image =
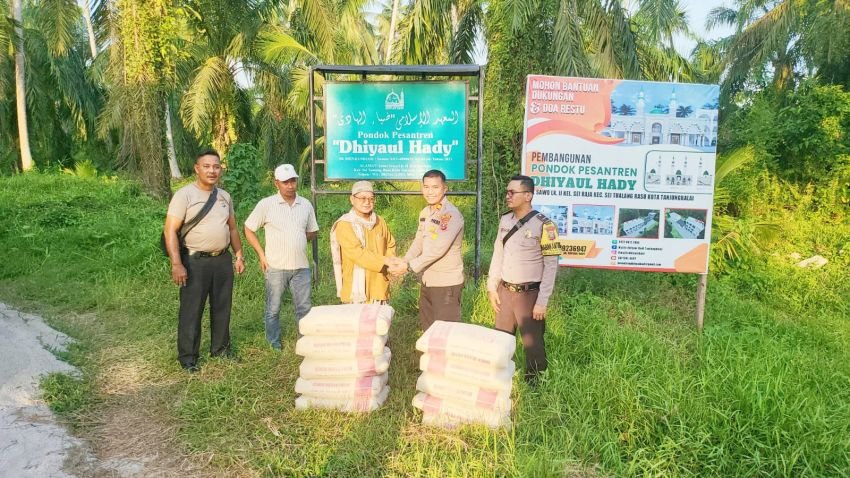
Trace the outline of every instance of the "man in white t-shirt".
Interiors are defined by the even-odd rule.
[[[245,222],[244,231],[247,241],[256,252],[265,275],[266,295],[264,318],[267,340],[274,349],[281,350],[279,311],[283,294],[287,288],[291,290],[295,309],[296,329],[299,322],[311,309],[311,272],[306,252],[308,243],[317,236],[318,227],[313,206],[309,201],[297,194],[298,176],[291,164],[282,164],[274,170],[274,182],[279,192],[261,200]],[[265,248],[262,247],[256,232],[261,228],[265,228]]]

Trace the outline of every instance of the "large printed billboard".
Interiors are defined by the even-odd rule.
[[[562,251],[560,263],[568,266],[648,271],[707,273],[712,213],[717,138],[719,86],[690,84],[530,75],[527,84],[522,171],[535,181],[534,207],[552,219],[558,227]]]

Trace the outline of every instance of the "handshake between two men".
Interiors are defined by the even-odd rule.
[[[396,277],[400,277],[405,275],[409,271],[408,264],[404,259],[397,257],[391,256],[385,257],[384,263],[387,267],[387,271],[391,276]]]

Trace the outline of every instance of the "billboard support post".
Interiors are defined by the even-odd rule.
[[[697,286],[696,315],[695,320],[697,329],[700,334],[703,330],[707,287],[707,274],[700,274],[698,280]]]

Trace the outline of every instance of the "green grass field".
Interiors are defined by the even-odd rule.
[[[45,315],[52,325],[79,340],[63,358],[82,369],[81,378],[50,376],[43,383],[47,400],[86,437],[104,411],[121,405],[160,422],[181,453],[204,457],[210,468],[227,475],[371,477],[386,476],[454,477],[663,476],[849,476],[850,472],[850,318],[848,311],[850,251],[842,251],[850,235],[846,219],[811,217],[806,212],[780,211],[787,227],[775,252],[741,264],[731,274],[710,278],[705,332],[698,335],[692,323],[696,276],[562,269],[551,306],[546,339],[551,366],[542,385],[534,392],[515,380],[513,430],[495,432],[473,427],[451,432],[421,427],[418,412],[410,405],[418,372],[413,345],[417,336],[416,285],[408,281],[395,288],[392,304],[398,311],[392,331],[391,395],[385,408],[368,415],[294,410],[294,385],[300,360],[295,354],[291,304],[287,299],[281,321],[288,326],[283,353],[273,353],[263,341],[263,280],[251,251],[248,272],[236,280],[232,334],[240,362],[203,359],[200,374],[183,374],[175,359],[177,292],[157,244],[166,205],[143,195],[137,185],[120,180],[76,178],[72,176],[32,174],[0,179],[0,242],[5,258],[0,264],[0,300]],[[422,199],[381,197],[377,206],[406,249]],[[469,322],[491,325],[494,319],[483,289],[470,281],[464,294],[464,315]],[[831,263],[818,270],[796,269],[785,255],[792,252],[826,254]],[[323,231],[346,208],[343,197],[323,200],[318,217]],[[335,303],[330,268],[322,267],[323,282],[314,293],[314,304]],[[484,272],[494,234],[493,211],[484,225]],[[239,220],[244,220],[253,204],[237,204]],[[472,261],[471,223],[467,229],[467,258]],[[327,234],[322,236],[323,263],[327,267]]]

